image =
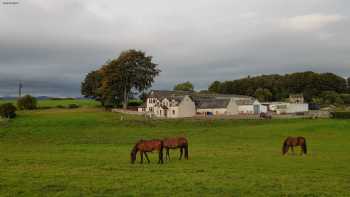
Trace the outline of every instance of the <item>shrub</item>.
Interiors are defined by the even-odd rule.
[[[143,101],[141,100],[131,100],[128,102],[128,106],[139,106],[143,104]]]
[[[344,111],[339,111],[337,112],[331,112],[331,117],[337,119],[350,119],[350,112]]]
[[[43,110],[48,109],[52,109],[54,107],[48,106],[41,106],[37,108],[40,109],[45,109]]]
[[[66,107],[69,109],[79,108],[79,105],[77,104],[70,104]]]
[[[60,108],[62,108],[60,109],[65,108],[63,105],[58,105],[55,107]]]
[[[350,103],[350,94],[341,94],[341,97],[344,102],[344,104],[345,104],[349,105]]]
[[[12,103],[6,103],[1,105],[0,106],[0,116],[3,118],[7,118],[11,119],[16,117],[16,112],[15,114],[16,108]]]
[[[321,93],[321,99],[323,100],[323,104],[324,104],[331,105],[329,104],[335,105],[340,104],[344,104],[344,102],[341,97],[337,92],[333,91],[325,91]]]
[[[25,95],[25,96],[18,99],[17,102],[17,107],[21,110],[30,110],[37,109],[37,99],[29,95]]]

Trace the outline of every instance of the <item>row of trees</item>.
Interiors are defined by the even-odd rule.
[[[333,92],[340,94],[348,93],[349,89],[350,79],[345,79],[332,73],[316,73],[309,71],[307,72],[302,72],[283,75],[279,75],[275,74],[271,75],[265,75],[253,77],[248,76],[248,77],[236,80],[220,82],[221,81],[216,81],[211,84],[208,89],[211,92],[226,94],[238,94],[254,96],[264,101],[276,101],[283,100],[291,94],[303,94],[307,102],[315,98],[319,98],[325,92]]]
[[[150,87],[154,81],[154,78],[160,73],[160,69],[157,68],[157,64],[152,62],[152,56],[146,56],[145,52],[134,50],[133,49],[122,52],[118,58],[108,61],[97,70],[88,73],[81,85],[81,93],[86,97],[100,101],[103,106],[108,107],[115,106],[123,104],[123,108],[127,108],[128,100],[131,94],[139,93]]]

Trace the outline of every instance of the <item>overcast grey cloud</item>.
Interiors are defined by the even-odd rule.
[[[155,62],[159,64],[162,71],[153,88],[167,89],[172,88],[175,83],[189,80],[193,82],[197,89],[205,89],[213,80],[230,80],[249,75],[290,72],[311,70],[317,72],[333,72],[345,77],[350,75],[350,2],[346,0],[263,0],[248,0],[244,1],[232,0],[215,1],[211,0],[186,1],[154,0],[147,1],[91,0],[16,0],[19,4],[4,4],[5,0],[0,0],[0,95],[16,95],[16,85],[20,79],[24,84],[24,92],[36,95],[67,96],[80,96],[80,83],[87,72],[97,68],[107,60],[118,56],[121,51],[130,48],[140,49],[153,56]]]

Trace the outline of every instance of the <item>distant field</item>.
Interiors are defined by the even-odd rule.
[[[119,114],[106,112],[96,108],[81,108],[77,109],[54,109],[18,112],[19,117],[9,122],[4,121],[0,122],[0,196],[168,196],[331,196],[350,196],[350,121],[325,119],[311,120],[300,119],[263,121],[253,120],[162,120],[145,121],[142,117],[128,116],[126,120],[122,121]],[[172,160],[162,165],[157,164],[156,154],[150,155],[151,164],[130,164],[130,151],[134,143],[139,139],[148,139],[184,135],[189,139],[190,161],[178,161],[178,151],[171,151]],[[285,137],[291,135],[304,135],[308,141],[309,154],[305,156],[281,156],[281,144]]]
[[[38,100],[38,106],[41,107],[57,107],[58,105],[65,106],[69,105],[70,104],[77,104],[80,106],[90,107],[94,107],[99,105],[101,104],[95,101],[96,100],[84,99],[69,99],[57,100],[46,99],[42,100]],[[0,104],[6,103],[9,102],[15,104],[16,104],[16,100],[15,99],[7,100],[1,100],[0,98]]]

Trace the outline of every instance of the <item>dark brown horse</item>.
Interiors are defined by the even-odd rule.
[[[301,148],[301,154],[305,154],[307,153],[307,149],[306,140],[304,137],[287,137],[284,142],[283,145],[282,149],[282,153],[283,155],[287,153],[289,149],[289,146],[292,150],[292,151],[294,155],[294,147],[296,146],[300,146]]]
[[[158,151],[159,153],[159,159],[158,163],[163,163],[163,142],[162,140],[154,139],[152,140],[141,140],[136,143],[131,152],[131,161],[132,165],[135,161],[136,159],[137,152],[140,152],[141,159],[140,163],[143,163],[143,156],[144,154],[147,160],[149,164],[150,162],[147,153],[155,151]]]
[[[166,159],[170,159],[169,149],[175,149],[179,148],[180,150],[180,156],[179,160],[183,159],[182,158],[183,153],[184,151],[184,156],[187,161],[188,159],[188,141],[186,138],[182,137],[177,137],[179,138],[167,138],[163,139],[164,147],[166,150]]]

